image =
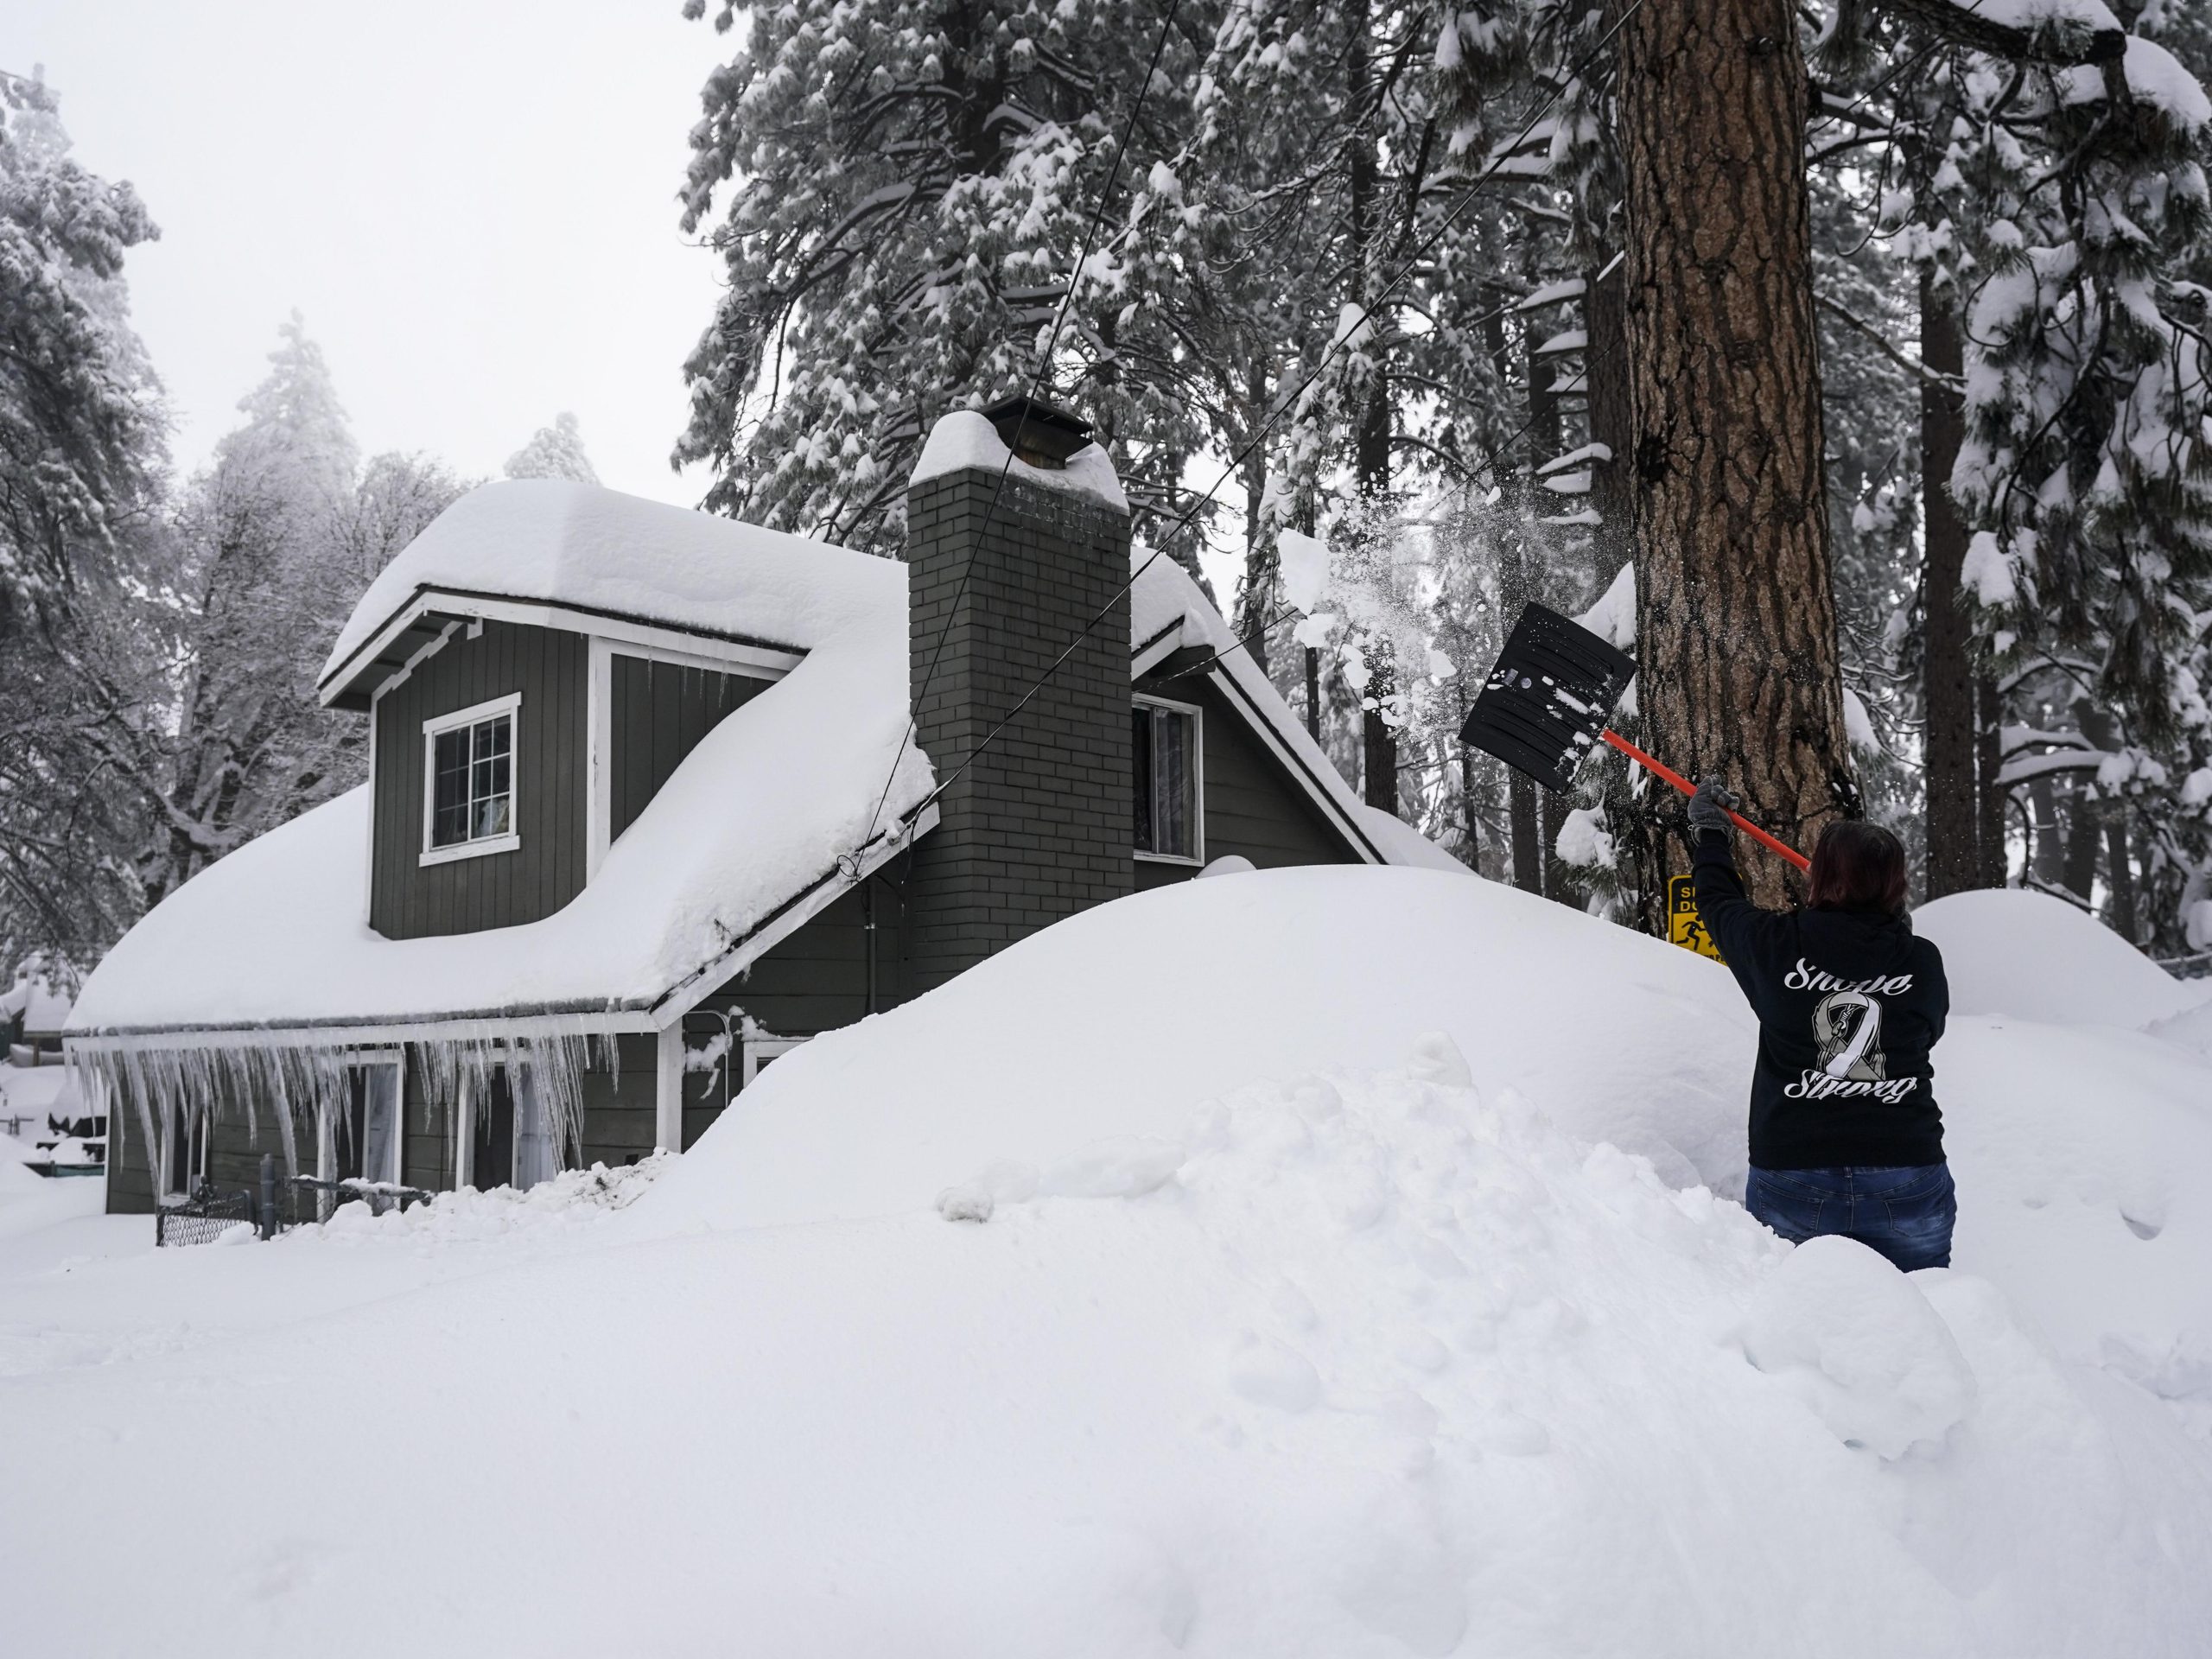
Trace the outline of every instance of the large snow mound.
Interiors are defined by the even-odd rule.
[[[1427,870],[1314,867],[1250,873],[1144,893],[1078,915],[974,968],[918,1003],[821,1037],[782,1058],[662,1185],[646,1210],[727,1227],[861,1216],[928,1205],[938,1189],[1001,1159],[1039,1163],[1109,1135],[1179,1135],[1198,1104],[1261,1077],[1393,1065],[1421,1033],[1446,1032],[1467,1056],[1478,1084],[1541,1100],[1566,1131],[1653,1157],[1671,1179],[1739,1190],[1745,1168],[1742,1120],[1757,1028],[1726,969],[1702,957],[1500,884]],[[947,1064],[949,1055],[988,1056],[987,1064]]]
[[[1913,912],[1916,929],[1942,950],[1954,1014],[1999,1014],[2050,1023],[2113,1025],[2135,1029],[2200,1006],[2212,995],[2212,981],[2177,981],[2087,912],[2048,895],[2016,888],[1960,893],[1929,903]]]
[[[321,677],[325,681],[423,588],[555,603],[803,652],[868,616],[904,608],[906,587],[903,565],[805,537],[568,480],[523,480],[491,482],[469,492],[438,517],[372,581],[338,637]]]

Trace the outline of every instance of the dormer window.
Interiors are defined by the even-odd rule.
[[[518,693],[424,721],[425,814],[423,864],[517,849],[521,842],[515,829],[516,728],[521,695]]]

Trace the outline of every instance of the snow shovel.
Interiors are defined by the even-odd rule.
[[[1552,791],[1566,791],[1584,754],[1601,741],[1687,796],[1696,792],[1690,782],[1605,726],[1607,718],[1636,671],[1631,658],[1589,630],[1540,604],[1527,604],[1459,733],[1460,741],[1491,754]],[[1731,821],[1757,841],[1802,870],[1810,869],[1807,857],[1732,810]]]

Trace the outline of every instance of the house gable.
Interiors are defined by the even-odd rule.
[[[1262,869],[1300,864],[1364,862],[1365,855],[1324,813],[1257,734],[1243,710],[1208,672],[1166,677],[1154,673],[1134,681],[1133,694],[1196,707],[1200,712],[1200,787],[1205,861],[1238,855]],[[1192,877],[1197,871],[1188,865],[1141,859],[1136,870],[1136,887],[1145,891]]]
[[[376,695],[373,710],[373,800],[369,903],[370,926],[389,939],[439,936],[520,925],[549,916],[573,899],[586,881],[586,724],[588,641],[561,630],[480,620],[448,630],[443,645]],[[512,696],[520,699],[514,709],[512,815],[516,844],[508,849],[425,861],[428,782],[426,722]]]

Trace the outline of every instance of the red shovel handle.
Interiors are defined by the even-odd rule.
[[[1694,796],[1696,788],[1684,778],[1609,728],[1600,734],[1605,742],[1687,796]],[[1772,851],[1797,867],[1802,871],[1809,871],[1809,859],[1740,815],[1732,810],[1727,815],[1738,827]]]

